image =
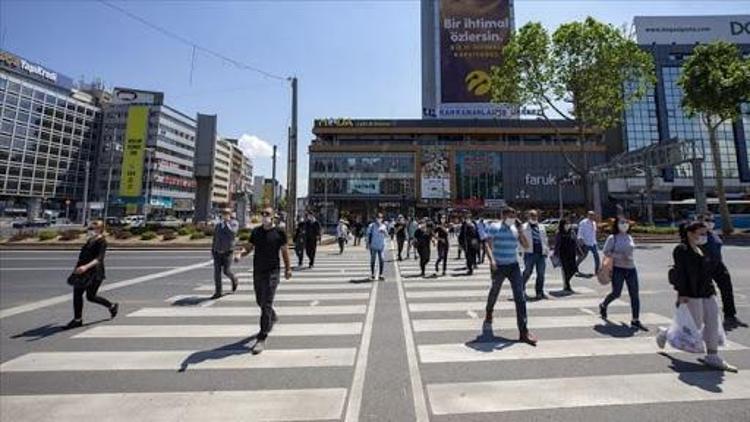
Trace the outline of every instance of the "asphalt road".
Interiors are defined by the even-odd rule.
[[[367,281],[369,256],[363,248],[350,247],[342,256],[332,247],[320,247],[315,269],[296,269],[292,281],[282,282],[275,304],[280,320],[269,337],[266,353],[251,355],[258,319],[251,281],[251,258],[234,266],[242,281],[238,292],[212,302],[212,270],[208,251],[110,251],[107,256],[107,278],[100,294],[120,304],[120,314],[111,321],[105,308],[86,302],[83,328],[64,332],[60,329],[72,316],[70,289],[64,282],[78,254],[72,252],[0,251],[0,421],[126,421],[252,420],[447,421],[584,421],[663,421],[750,420],[750,329],[740,328],[728,333],[727,360],[740,367],[740,374],[712,372],[698,363],[695,355],[670,351],[661,355],[653,340],[658,325],[667,325],[673,311],[674,295],[666,280],[672,245],[651,245],[638,249],[642,319],[651,331],[634,332],[618,323],[630,321],[627,293],[610,307],[610,324],[596,317],[596,305],[608,291],[591,279],[574,279],[575,296],[561,296],[559,272],[548,266],[546,288],[552,300],[528,303],[530,329],[541,339],[537,349],[513,342],[517,335],[509,285],[503,285],[492,332],[481,325],[489,276],[486,266],[469,278],[452,247],[447,277],[420,278],[415,260],[393,261],[393,251],[387,251],[386,282]],[[732,273],[740,319],[750,320],[750,248],[726,247],[724,255]]]

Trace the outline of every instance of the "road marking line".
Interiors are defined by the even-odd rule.
[[[284,282],[279,285],[277,292],[292,291],[304,291],[308,290],[312,291],[319,290],[371,290],[371,283],[366,283],[355,284],[353,283],[343,282],[339,284],[329,283],[316,284],[312,283],[308,284],[304,283],[292,283]],[[215,287],[212,285],[202,285],[195,288],[194,291],[214,291]],[[238,290],[239,291],[254,291],[253,285],[240,284]]]
[[[293,301],[324,300],[332,301],[349,300],[355,301],[368,299],[368,293],[330,292],[332,293],[279,293],[274,296],[274,301]],[[250,294],[235,294],[237,293],[224,296],[219,300],[222,302],[240,302],[255,301],[255,296]],[[170,303],[192,299],[197,300],[206,299],[206,297],[191,295],[176,295],[165,300],[165,302]]]
[[[486,302],[445,302],[409,303],[409,311],[413,313],[422,312],[444,312],[455,311],[464,312],[468,310],[484,310],[486,307]],[[529,309],[554,309],[569,308],[592,307],[597,307],[601,300],[597,298],[584,298],[580,299],[550,300],[526,302]],[[494,309],[515,309],[515,305],[512,301],[498,300]],[[630,306],[618,299],[609,306]]]
[[[375,308],[377,300],[378,288],[379,283],[372,283],[369,302],[367,306],[367,312],[363,329],[351,386],[346,406],[346,413],[344,419],[347,422],[355,422],[359,421],[365,381],[366,371],[369,358],[369,353],[373,328]]]
[[[45,267],[41,266],[37,267],[13,267],[1,266],[0,271],[68,271],[72,271],[73,266],[59,267]],[[106,266],[106,270],[126,270],[159,269],[178,269],[183,267],[173,266]],[[200,266],[206,265],[203,262]]]
[[[129,314],[128,317],[236,317],[259,316],[261,311],[255,307],[227,307],[177,307],[155,308],[143,308]],[[324,315],[346,315],[365,314],[366,310],[366,305],[334,305],[330,306],[320,306],[316,307],[302,306],[288,306],[274,307],[279,315],[301,316]]]
[[[433,413],[437,415],[522,411],[563,408],[575,408],[601,406],[634,405],[651,403],[692,402],[722,400],[750,399],[750,373],[744,371],[736,374],[708,371],[627,375],[590,376],[582,377],[534,379],[481,382],[434,384],[427,386]]]
[[[202,263],[195,264],[188,266],[176,268],[170,270],[152,274],[148,274],[143,276],[108,284],[104,284],[98,291],[104,292],[137,284],[193,270],[209,264],[213,262],[210,260]],[[19,314],[40,309],[46,307],[66,302],[72,299],[72,294],[66,294],[42,300],[29,303],[11,308],[0,310],[0,319]]]
[[[596,315],[596,312],[590,309],[581,307],[582,308],[579,308],[580,311],[586,314],[594,316]]]
[[[531,346],[513,341],[501,340],[485,342],[478,337],[478,342],[422,345],[418,346],[421,363],[483,362],[494,361],[551,359],[626,355],[653,354],[659,351],[654,337],[645,337],[613,338],[589,338],[566,340],[547,340],[541,339],[536,347]],[[745,346],[728,341],[723,350],[746,350]]]
[[[240,337],[248,335],[250,330],[246,324],[235,324],[231,325],[112,325],[95,327],[77,334],[72,338],[215,338]],[[359,335],[362,330],[362,322],[347,322],[343,323],[322,323],[278,324],[274,326],[273,336],[334,336]]]
[[[19,421],[28,420],[43,422],[77,422],[90,419],[93,414],[105,415],[108,422],[123,422],[157,420],[167,422],[202,422],[215,419],[218,411],[221,415],[220,420],[233,421],[247,421],[254,415],[262,415],[264,421],[319,420],[338,420],[342,413],[347,391],[341,388],[322,389],[228,391],[169,392],[39,395],[0,396],[0,405],[7,420]]]
[[[415,332],[473,331],[481,332],[483,327],[477,320],[477,314],[473,313],[472,319],[463,318],[459,319],[418,319],[412,320]],[[591,315],[564,316],[530,316],[528,324],[531,329],[589,327],[607,324],[598,317]],[[647,325],[669,324],[672,319],[653,313],[641,314],[641,321]],[[516,329],[516,321],[512,318],[496,318],[493,325],[495,329]],[[630,314],[610,314],[609,320],[615,325],[625,324],[629,326]]]
[[[396,280],[398,291],[401,317],[404,334],[406,350],[415,414],[415,420],[418,422],[425,422],[429,421],[429,414],[427,408],[425,393],[418,362],[417,351],[407,305],[406,297],[400,273],[399,263],[395,261],[396,273]]]
[[[485,289],[457,290],[441,290],[419,291],[412,291],[406,292],[407,299],[421,299],[448,298],[471,297],[487,297],[490,288]],[[592,289],[584,287],[578,287],[576,292],[584,294],[589,294],[596,293]]]
[[[23,355],[0,365],[0,371],[5,372],[95,371],[164,370],[238,369],[353,366],[356,354],[356,348],[289,349],[285,350],[270,349],[259,355],[253,355],[248,347],[236,349],[212,350],[146,351],[131,351],[101,352],[97,351],[67,352],[34,352]]]

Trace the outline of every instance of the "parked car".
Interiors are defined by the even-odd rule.
[[[23,219],[14,221],[12,225],[13,228],[21,228],[50,227],[50,222],[43,218],[35,218],[31,220]]]
[[[133,227],[135,228],[143,226],[143,225],[145,221],[145,217],[142,215],[130,215],[123,218],[123,222],[129,227]]]
[[[122,219],[118,217],[107,217],[105,221],[106,225],[110,227],[121,227],[127,225],[127,223]]]
[[[172,216],[166,216],[149,222],[149,225],[153,225],[162,228],[179,228],[184,224],[182,220]]]

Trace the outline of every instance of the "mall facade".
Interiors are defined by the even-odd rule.
[[[554,122],[559,128],[559,140],[550,124],[537,120],[457,120],[453,119],[391,120],[367,120],[331,119],[315,121],[313,132],[315,136],[309,148],[309,185],[308,207],[319,213],[323,222],[331,224],[342,217],[371,219],[378,210],[392,217],[399,214],[419,216],[464,209],[493,215],[507,204],[523,208],[536,207],[548,210],[548,217],[557,216],[561,194],[567,209],[583,207],[585,203],[582,186],[559,183],[571,172],[565,156],[577,164],[593,166],[606,161],[607,144],[621,142],[616,131],[602,143],[600,135],[594,133],[583,148],[577,141],[577,128],[565,121]]]

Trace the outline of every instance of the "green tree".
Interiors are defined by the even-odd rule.
[[[717,133],[719,127],[725,123],[737,120],[740,116],[740,104],[750,100],[750,60],[743,59],[738,48],[732,44],[725,42],[699,45],[683,65],[682,74],[678,82],[684,93],[682,106],[688,116],[699,116],[708,131],[710,147],[715,171],[716,190],[720,205],[723,233],[728,234],[732,232],[733,228],[727,203],[723,177],[724,177]]]
[[[655,82],[654,65],[650,55],[640,49],[626,32],[588,17],[585,21],[563,24],[551,35],[537,22],[528,23],[518,30],[504,49],[502,62],[492,70],[492,85],[493,101],[534,106],[543,118],[555,131],[555,140],[572,171],[584,180],[582,187],[587,203],[591,204],[591,194],[587,178],[590,168],[585,146],[592,142],[603,142],[605,132],[620,123],[624,112],[632,103],[640,99]],[[581,162],[574,162],[568,154],[569,150],[560,140],[560,129],[554,118],[561,118],[574,123],[578,131],[578,144],[582,157]],[[569,103],[570,111],[561,109],[561,103]]]

